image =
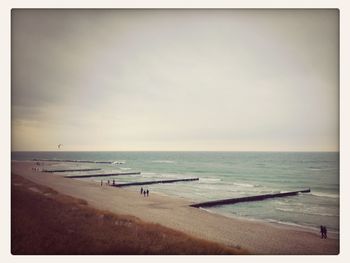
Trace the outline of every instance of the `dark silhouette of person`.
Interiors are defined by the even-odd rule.
[[[115,184],[115,180],[113,179],[112,185],[114,186]]]
[[[110,185],[110,180],[108,180],[108,185]]]
[[[101,179],[101,187],[103,185],[103,181]]]
[[[321,239],[325,238],[324,237],[324,227],[321,225],[320,227]]]
[[[143,192],[143,188],[141,187],[140,193],[142,196]]]
[[[323,226],[323,234],[325,239],[327,239],[327,230],[326,226]]]
[[[144,197],[146,196],[146,191],[143,191]]]
[[[147,192],[147,198],[149,195],[149,190],[147,188],[146,194]]]

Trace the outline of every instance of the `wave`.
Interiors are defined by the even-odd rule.
[[[338,217],[340,216],[336,214],[324,213],[305,212],[305,214],[314,215],[320,216],[333,217]]]
[[[293,209],[285,208],[281,208],[277,207],[274,209],[279,211],[286,212],[295,212],[295,210]]]
[[[323,170],[325,169],[319,168],[309,167],[308,170],[317,171]]]
[[[313,166],[307,168],[308,170],[317,171],[325,171],[338,170],[338,168],[336,167],[328,167],[330,166],[322,167],[311,167]]]
[[[121,170],[131,170],[133,168],[124,167],[120,167]]]
[[[319,226],[309,224],[305,224],[289,222],[279,220],[271,219],[264,219],[268,222],[276,224],[279,224],[292,227],[296,227],[301,228],[307,231],[310,231],[314,233],[315,230],[319,231]],[[337,235],[339,234],[339,230],[335,229],[328,229],[328,232],[333,234]]]
[[[142,177],[153,178],[161,178],[166,179],[164,178],[175,179],[182,179],[187,177],[183,174],[171,173],[161,173],[147,172],[143,172],[142,175]]]
[[[262,186],[258,184],[254,185],[256,184],[241,183],[233,183],[233,185],[243,187],[252,187],[250,188],[255,187],[257,187]]]
[[[152,163],[175,163],[175,161],[169,160],[153,160]]]
[[[267,220],[265,221],[272,223],[281,224],[283,225],[296,227],[306,229],[304,230],[309,230],[314,231],[316,228],[318,231],[318,227],[317,226],[305,225],[300,224],[296,223],[283,221],[269,218],[263,220]]]
[[[141,177],[145,177],[149,178],[154,177],[159,177],[160,175],[160,174],[149,172],[142,172]]]
[[[335,198],[339,198],[339,195],[338,194],[334,194],[319,192],[311,192],[311,195],[319,197],[324,197]]]
[[[201,178],[200,180],[203,182],[220,182],[223,180],[219,178]]]
[[[335,217],[339,217],[339,215],[327,213],[317,212],[313,212],[309,210],[306,209],[302,211],[297,210],[290,208],[285,208],[277,207],[274,209],[279,211],[286,212],[290,212],[294,213],[303,214],[313,215],[320,216]]]

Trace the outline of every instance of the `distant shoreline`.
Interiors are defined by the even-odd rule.
[[[341,151],[286,151],[282,151],[278,150],[274,151],[234,151],[236,150],[228,151],[219,151],[221,150],[216,151],[206,150],[208,151],[199,150],[201,151],[183,150],[151,150],[98,150],[92,150],[94,151],[86,150],[34,150],[16,150],[10,152],[13,153],[26,152],[30,153],[37,152],[51,152],[55,153],[62,152],[62,153],[67,152],[95,152],[93,153],[100,152],[118,152],[122,153],[126,152],[150,152],[154,153],[158,152],[162,153],[167,152],[172,152],[176,153],[178,152],[199,153],[203,152],[204,153],[208,152],[209,153],[236,153],[234,152],[241,153],[338,153]]]

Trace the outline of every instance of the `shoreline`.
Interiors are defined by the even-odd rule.
[[[271,221],[262,219],[233,215],[226,213],[219,213],[212,211],[209,210],[211,209],[199,208],[209,213],[222,215],[228,218],[236,219],[239,220],[255,222],[263,224],[268,224],[273,226],[277,228],[282,228],[294,230],[298,230],[310,233],[310,234],[314,234],[319,232],[319,229],[315,227],[311,226],[306,226],[299,224],[288,222],[284,222],[271,219]],[[339,232],[332,231],[328,230],[327,235],[328,233],[328,238],[337,239],[339,239]]]
[[[339,238],[333,237],[326,240],[321,240],[318,232],[314,233],[298,227],[290,226],[247,218],[230,217],[201,209],[189,207],[190,201],[153,193],[149,198],[141,198],[138,192],[127,189],[114,189],[113,187],[103,186],[90,181],[85,181],[63,178],[59,175],[51,176],[44,173],[32,171],[31,168],[36,166],[34,161],[14,161],[12,165],[12,172],[41,185],[48,186],[61,193],[86,200],[90,206],[107,210],[113,213],[135,216],[147,222],[155,223],[187,233],[193,236],[224,244],[230,246],[238,246],[248,250],[253,254],[281,254],[288,255],[297,254],[310,255],[331,254],[335,255],[339,253]]]
[[[196,209],[199,209],[211,214],[218,215],[237,220],[249,221],[264,224],[268,224],[278,228],[295,229],[302,231],[308,232],[312,234],[318,233],[319,232],[319,228],[318,227],[308,226],[290,222],[286,222],[278,221],[276,220],[272,221],[261,219],[249,217],[233,215],[228,213],[219,212],[211,211],[210,208],[204,208],[200,207]],[[333,231],[329,230],[328,233],[328,238],[339,239],[339,235],[340,235],[339,231]],[[172,196],[165,193],[153,190],[151,194],[156,194],[167,198]],[[186,199],[185,197],[177,197],[177,198],[185,200],[189,202],[194,202],[194,201]]]

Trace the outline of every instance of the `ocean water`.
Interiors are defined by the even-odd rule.
[[[330,232],[339,233],[339,152],[333,152],[68,152],[57,151],[53,152],[12,152],[12,160],[30,160],[34,159],[110,161],[111,164],[68,162],[61,162],[49,167],[50,169],[77,168],[102,168],[102,171],[86,172],[80,172],[86,174],[139,171],[142,175],[134,175],[97,178],[75,179],[73,180],[92,180],[98,183],[102,180],[114,180],[118,183],[164,179],[174,179],[194,177],[198,177],[199,181],[149,185],[143,187],[160,194],[174,196],[196,202],[256,195],[284,191],[291,191],[311,188],[311,192],[294,196],[220,206],[209,208],[207,210],[227,216],[238,217],[300,226],[317,231],[320,225],[326,225]],[[134,192],[139,192],[140,186],[133,186]]]

